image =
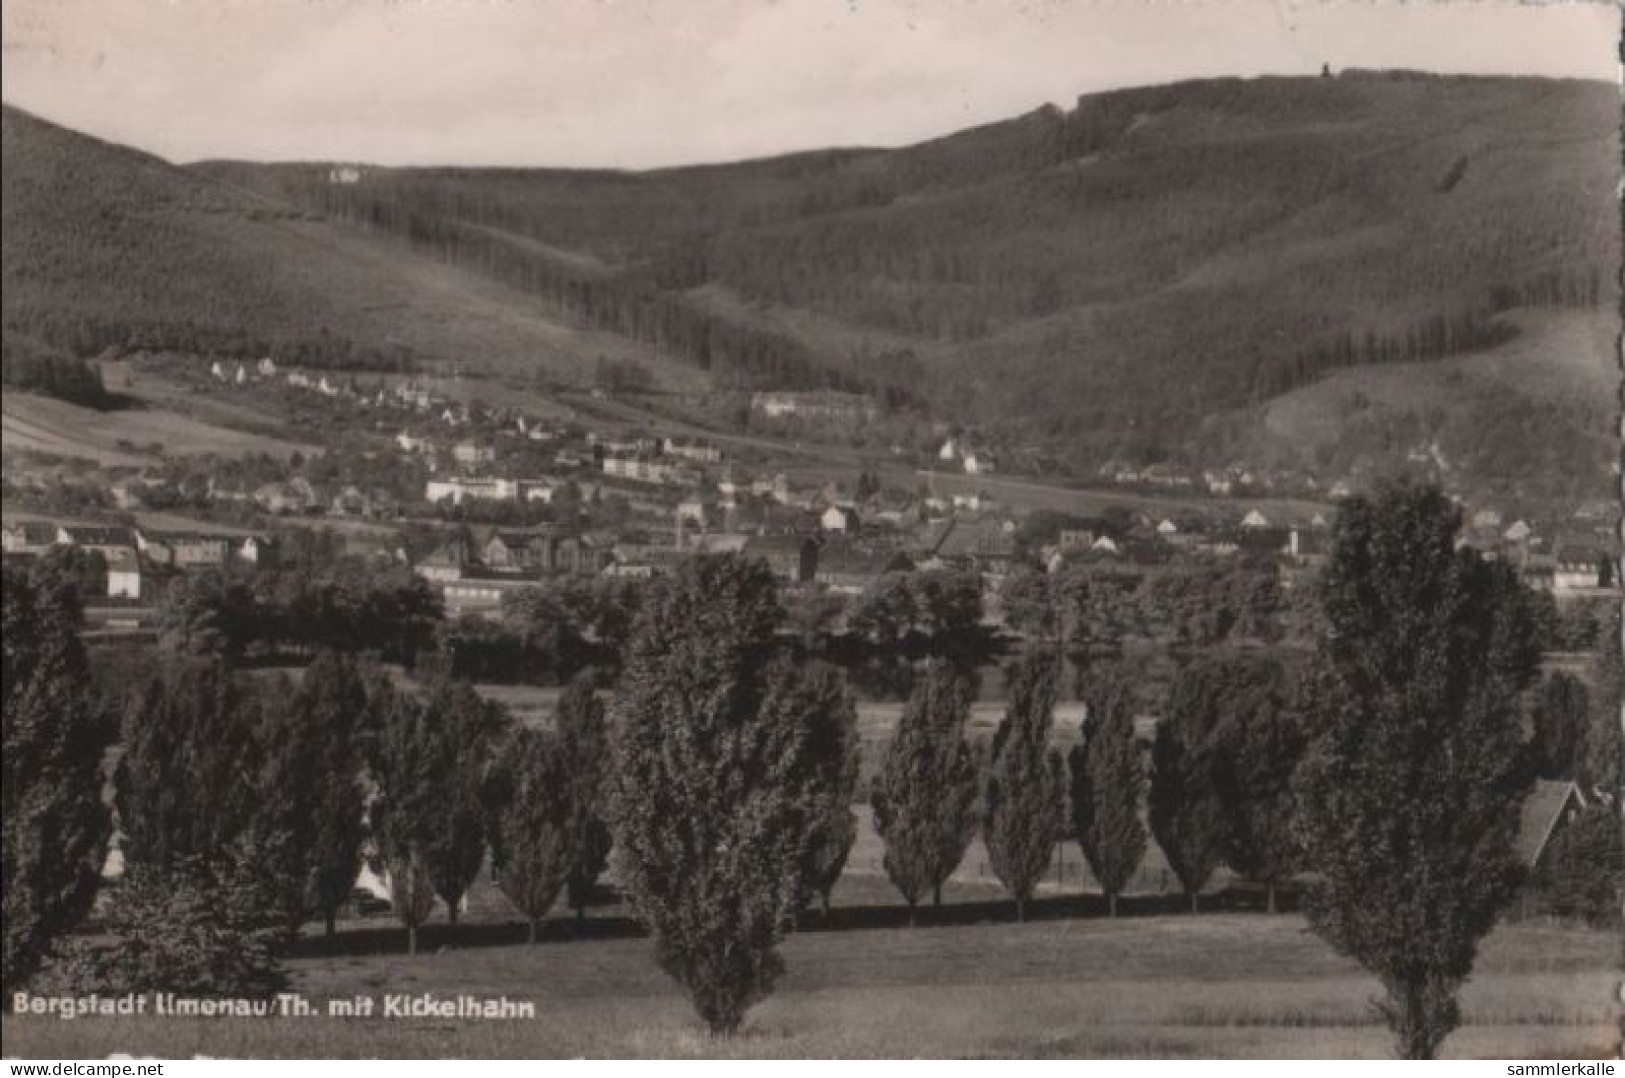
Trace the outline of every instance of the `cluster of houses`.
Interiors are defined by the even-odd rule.
[[[1599,522],[1588,525],[1581,514],[1547,536],[1525,519],[1507,520],[1495,509],[1479,509],[1466,519],[1460,541],[1514,566],[1529,585],[1560,598],[1603,596],[1619,585],[1617,558],[1608,553],[1611,546],[1607,526]]]
[[[233,563],[258,566],[270,555],[269,541],[261,535],[151,529],[120,525],[63,523],[35,519],[7,521],[0,533],[6,560],[24,560],[38,557],[62,546],[100,555],[107,567],[105,598],[135,601],[150,597],[145,585],[154,575],[206,568],[223,568]]]
[[[832,506],[819,515],[808,511],[756,517],[762,527],[756,531],[702,530],[692,515],[679,516],[675,537],[654,542],[599,532],[568,536],[549,526],[521,529],[473,527],[418,562],[414,571],[440,589],[448,615],[500,613],[505,595],[537,586],[544,579],[564,575],[606,575],[624,578],[648,578],[669,571],[679,560],[697,553],[737,553],[763,560],[779,581],[787,587],[818,587],[838,594],[859,595],[886,572],[952,567],[1002,574],[1014,560],[1014,522],[992,517],[973,519],[949,518],[914,534],[859,534],[855,513]]]
[[[666,528],[645,520],[646,527],[568,536],[554,527],[470,529],[417,564],[416,571],[441,589],[450,614],[500,612],[503,596],[554,575],[583,573],[642,578],[658,575],[689,554],[734,552],[762,559],[784,586],[852,595],[864,592],[885,572],[951,569],[976,573],[993,593],[1020,560],[1018,518],[968,495],[954,501],[882,490],[857,503],[832,485],[811,492],[795,491],[781,475],[744,484],[725,479],[714,497],[698,492],[676,504]],[[1131,522],[1079,521],[1037,551],[1040,566],[1053,573],[1081,561],[1143,568],[1163,564],[1182,551],[1221,556],[1250,554],[1278,559],[1287,572],[1309,569],[1324,560],[1331,529],[1323,517],[1278,524],[1255,509],[1230,526],[1137,515]]]
[[[1234,462],[1221,467],[1199,469],[1168,462],[1143,465],[1114,458],[1098,468],[1097,475],[1101,480],[1116,486],[1154,491],[1196,493],[1225,497],[1265,493],[1297,493],[1336,501],[1349,497],[1353,490],[1346,480],[1338,480],[1324,487],[1314,476],[1296,470],[1256,468],[1244,462]]]
[[[605,493],[620,494],[635,502],[657,501],[656,513],[667,513],[674,499],[703,486],[709,477],[705,466],[723,462],[722,450],[705,442],[642,438],[609,438],[588,434],[579,445],[561,445],[552,456],[553,475],[521,477],[501,473],[494,465],[498,457],[494,446],[474,439],[459,440],[450,450],[457,470],[432,473],[424,482],[424,501],[460,505],[470,501],[552,503],[568,484],[582,500],[591,500]],[[431,440],[403,433],[396,438],[405,453],[438,456]]]
[[[254,364],[246,364],[240,361],[236,363],[234,372],[227,369],[229,365],[217,360],[211,365],[210,376],[218,382],[229,382],[241,385],[252,381],[256,382],[275,377],[278,372],[278,366],[271,357],[266,356]],[[289,377],[290,382],[295,375],[305,377],[298,372],[290,372]]]
[[[951,468],[962,469],[966,475],[982,475],[991,474],[995,469],[995,459],[989,450],[977,448],[963,441],[950,438],[944,442],[937,452],[938,464]]]
[[[424,465],[423,500],[432,504],[513,503],[621,505],[613,514],[559,515],[557,526],[467,528],[413,567],[442,591],[450,614],[497,612],[505,594],[560,573],[652,577],[694,551],[738,551],[761,557],[785,584],[849,594],[863,591],[887,571],[949,567],[975,571],[992,590],[1017,561],[1018,518],[985,494],[870,489],[860,499],[833,483],[794,483],[781,473],[746,475],[716,444],[700,439],[564,428],[509,409],[455,403],[413,379],[364,390],[294,369],[282,373],[268,357],[256,364],[212,368],[217,381],[241,384],[280,378],[296,388],[423,416],[392,435],[397,453]],[[1281,520],[1254,509],[1225,521],[1215,512],[1076,523],[1036,550],[1038,564],[1052,573],[1081,560],[1150,567],[1183,552],[1274,557],[1290,580],[1324,560],[1331,537],[1324,515]],[[6,526],[5,553],[25,557],[62,544],[97,550],[108,562],[108,595],[141,598],[144,574],[260,560],[263,538],[29,522]],[[1615,566],[1591,527],[1543,538],[1534,526],[1484,509],[1470,516],[1462,540],[1515,563],[1529,582],[1561,596],[1597,594],[1616,585]],[[266,515],[395,516],[402,510],[391,498],[350,487],[322,492],[303,476],[293,475],[246,490],[208,490],[209,498],[247,502]],[[1272,488],[1281,478],[1238,464],[1201,472],[1163,463],[1142,467],[1112,461],[1100,475],[1114,484],[1228,495]],[[874,418],[876,402],[862,395],[822,391],[757,393],[750,407],[765,417],[854,422]],[[935,463],[971,476],[993,473],[996,464],[984,443],[965,433],[940,443]],[[144,477],[121,480],[113,495],[122,508],[140,508]],[[398,421],[379,418],[380,429],[396,431]],[[1328,492],[1334,499],[1349,493],[1340,483]]]

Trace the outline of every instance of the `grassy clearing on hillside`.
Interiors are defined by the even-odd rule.
[[[6,448],[28,449],[95,460],[105,464],[142,464],[155,455],[152,446],[160,446],[162,454],[215,454],[228,457],[260,452],[285,457],[297,452],[307,456],[321,452],[319,447],[223,427],[164,409],[136,408],[99,412],[58,400],[27,393],[6,393],[3,401],[4,435]]]
[[[287,435],[289,428],[285,418],[215,382],[205,392],[167,375],[154,364],[112,360],[101,363],[103,382],[112,391],[133,399],[148,409],[174,412],[209,424],[277,438]],[[199,377],[207,377],[209,362],[197,356],[182,360],[195,366]],[[236,364],[227,362],[225,369],[234,373]]]
[[[1278,397],[1234,423],[1245,432],[1237,451],[1255,460],[1317,461],[1345,475],[1394,463],[1412,451],[1429,452],[1444,476],[1471,495],[1494,497],[1504,505],[1519,502],[1571,507],[1576,500],[1606,497],[1608,466],[1615,454],[1615,433],[1611,428],[1616,381],[1615,342],[1620,325],[1617,315],[1575,311],[1519,311],[1508,318],[1520,331],[1512,340],[1487,351],[1430,362],[1369,365],[1338,372],[1313,384]]]
[[[801,932],[784,946],[789,971],[773,997],[753,1010],[743,1035],[723,1042],[705,1037],[681,993],[655,966],[645,939],[572,939],[556,931],[551,942],[468,947],[408,958],[398,955],[314,957],[295,962],[295,989],[316,1002],[392,992],[508,996],[537,1003],[535,1020],[486,1021],[383,1019],[4,1019],[6,1054],[27,1057],[97,1057],[116,1052],[173,1056],[573,1057],[578,1056],[779,1057],[832,1056],[1075,1057],[1369,1057],[1389,1054],[1389,1038],[1368,1007],[1376,983],[1313,937],[1296,916],[1165,916],[1160,917]],[[1490,938],[1464,996],[1465,1025],[1443,1045],[1451,1056],[1597,1057],[1611,1045],[1612,945],[1605,933],[1524,923],[1505,927]]]

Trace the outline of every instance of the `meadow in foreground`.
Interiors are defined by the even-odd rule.
[[[536,1000],[538,1017],[529,1021],[274,1019],[4,1019],[5,1055],[55,1058],[138,1055],[434,1057],[720,1056],[741,1057],[911,1056],[1080,1057],[1386,1057],[1391,1039],[1367,1004],[1378,986],[1354,964],[1337,957],[1294,915],[1231,913],[1062,919],[1053,904],[1041,904],[1033,923],[958,923],[946,926],[843,928],[806,930],[786,941],[787,975],[776,994],[751,1012],[743,1033],[731,1039],[707,1038],[680,990],[653,965],[646,940],[629,935],[573,939],[566,925],[552,924],[547,941],[531,947],[494,925],[468,929],[463,944],[410,958],[393,952],[300,958],[293,963],[294,989],[317,1000],[390,992],[497,995]],[[1464,996],[1465,1024],[1443,1046],[1447,1056],[1596,1057],[1611,1043],[1612,992],[1618,977],[1616,945],[1608,932],[1528,921],[1503,926],[1490,937]],[[379,927],[377,944],[388,945],[394,933]]]

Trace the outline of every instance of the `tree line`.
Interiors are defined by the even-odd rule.
[[[695,559],[650,586],[632,624],[611,704],[584,678],[565,694],[551,730],[520,730],[466,685],[442,679],[411,693],[338,653],[319,656],[297,684],[252,682],[219,656],[179,658],[153,674],[124,703],[113,791],[127,874],[106,905],[103,941],[65,936],[90,908],[112,815],[99,794],[103,750],[116,736],[86,684],[69,591],[6,571],[6,987],[27,980],[54,949],[95,984],[219,993],[272,984],[293,926],[314,915],[331,922],[370,844],[411,944],[438,902],[451,922],[487,857],[505,894],[532,927],[567,889],[575,906],[612,855],[618,887],[652,939],[657,962],[681,984],[711,1031],[732,1033],[784,971],[778,946],[815,898],[826,903],[852,846],[858,768],[855,709],[844,675],[825,662],[798,660],[785,648],[784,610],[765,564],[727,555]],[[1149,844],[1146,823],[1193,903],[1221,861],[1270,887],[1301,871],[1312,874],[1304,904],[1312,928],[1382,981],[1386,1019],[1404,1056],[1430,1056],[1460,1020],[1456,997],[1479,947],[1523,880],[1514,842],[1521,800],[1542,764],[1524,728],[1539,661],[1529,597],[1509,568],[1456,545],[1457,512],[1437,490],[1404,487],[1344,505],[1320,595],[1324,625],[1300,670],[1258,656],[1194,661],[1179,676],[1146,758],[1135,736],[1132,686],[1108,663],[1090,671],[1083,741],[1064,762],[1050,746],[1058,667],[1052,650],[1034,649],[1011,671],[1006,714],[986,749],[967,736],[970,688],[948,661],[927,663],[868,791],[888,875],[911,908],[939,894],[978,831],[1021,917],[1062,836],[1076,834],[1112,910]]]
[[[321,328],[312,336],[263,336],[226,321],[215,322],[186,318],[158,318],[131,313],[123,316],[64,315],[51,312],[7,309],[4,336],[32,339],[71,357],[86,358],[105,354],[168,353],[238,360],[249,364],[269,356],[281,366],[377,372],[414,372],[420,367],[418,357],[405,345],[361,341]]]
[[[90,361],[9,333],[0,337],[0,382],[13,389],[35,392],[91,408],[102,409],[110,406],[115,400],[106,390],[99,368]]]

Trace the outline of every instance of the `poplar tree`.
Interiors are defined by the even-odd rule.
[[[267,792],[273,804],[283,808],[285,825],[302,859],[304,872],[303,909],[321,914],[328,939],[335,937],[337,914],[354,887],[360,867],[365,831],[365,793],[362,783],[362,742],[369,703],[366,685],[353,659],[335,652],[321,652],[306,669],[297,689],[287,698],[270,706],[267,775]]]
[[[556,737],[534,729],[517,729],[504,746],[494,783],[493,804],[488,830],[500,890],[527,920],[529,942],[535,943],[539,925],[563,889],[573,861],[570,845],[571,795],[567,763]]]
[[[1092,671],[1085,689],[1086,714],[1080,730],[1081,742],[1070,754],[1072,823],[1081,848],[1107,902],[1109,915],[1116,917],[1118,899],[1143,860],[1148,835],[1139,813],[1145,790],[1145,773],[1140,747],[1135,737],[1133,695],[1130,686],[1114,667],[1104,666]]]
[[[1386,993],[1379,1007],[1405,1058],[1430,1058],[1461,1019],[1457,992],[1472,970],[1479,944],[1517,892],[1523,870],[1513,845],[1530,779],[1519,698],[1538,673],[1539,649],[1529,595],[1510,568],[1455,542],[1460,520],[1453,504],[1437,489],[1402,484],[1342,506],[1320,592],[1328,627],[1318,641],[1311,704],[1313,744],[1301,778],[1302,819],[1317,883],[1306,906],[1312,927],[1340,951],[1375,973]]]
[[[794,691],[801,697],[794,706],[808,718],[809,756],[817,770],[811,810],[812,835],[804,873],[806,898],[818,895],[825,918],[829,917],[832,893],[844,869],[857,832],[857,818],[852,806],[860,768],[860,743],[855,706],[844,676],[835,668],[819,661],[807,665]]]
[[[374,710],[381,722],[373,767],[379,788],[369,811],[370,825],[389,877],[392,909],[407,931],[408,954],[417,952],[419,930],[432,914],[436,894],[428,868],[427,852],[440,816],[438,800],[444,771],[444,747],[426,708],[419,700],[404,692],[385,690]]]
[[[447,906],[448,919],[455,931],[462,901],[486,857],[487,781],[493,743],[503,728],[503,719],[495,706],[482,701],[467,682],[438,685],[425,703],[437,738],[440,772],[434,785],[440,808],[436,826],[432,828],[424,851],[427,868],[437,894]]]
[[[1286,671],[1275,660],[1252,658],[1223,659],[1225,676],[1208,681],[1217,712],[1218,793],[1226,821],[1223,846],[1224,860],[1243,877],[1265,884],[1268,912],[1276,912],[1278,885],[1300,867],[1302,857],[1295,821],[1296,812],[1295,773],[1304,756],[1306,741]]]
[[[1150,827],[1165,857],[1189,899],[1192,912],[1198,911],[1200,893],[1220,863],[1227,838],[1227,815],[1219,792],[1217,735],[1225,692],[1226,671],[1222,665],[1205,659],[1186,667],[1175,679],[1170,695],[1168,714],[1158,727],[1153,745],[1149,806]]]
[[[409,932],[409,947],[415,947],[415,931],[428,916],[420,907],[424,880],[447,906],[448,922],[456,927],[461,900],[477,875],[486,853],[487,784],[492,745],[504,728],[500,710],[480,699],[468,684],[444,682],[432,688],[425,699],[415,701],[402,694],[388,712],[377,761],[381,792],[373,807],[373,821],[392,874],[407,901],[395,905]]]
[[[875,826],[885,844],[884,865],[888,875],[908,904],[911,924],[920,898],[930,892],[934,906],[941,908],[941,888],[962,860],[975,834],[980,757],[964,737],[970,709],[970,687],[945,661],[930,662],[906,704],[870,792]]]
[[[1028,901],[1052,860],[1062,832],[1065,807],[1065,784],[1060,755],[1049,748],[1059,664],[1053,653],[1039,651],[1020,661],[1009,680],[1007,711],[995,733],[985,787],[983,834],[992,868],[1015,900],[1017,921],[1024,921]]]
[[[260,693],[218,657],[173,658],[130,696],[123,718],[121,754],[113,783],[126,863],[165,871],[185,862],[207,865],[220,861],[267,816],[267,806],[261,781],[265,766],[264,709]]]
[[[659,963],[687,992],[696,1010],[714,1035],[736,1032],[750,1006],[770,992],[783,967],[777,946],[793,923],[801,895],[822,776],[812,751],[808,707],[822,698],[805,690],[800,673],[773,657],[774,637],[784,618],[772,577],[763,563],[731,555],[697,557],[651,587],[635,625],[614,707],[613,825],[621,879],[631,904],[651,934]]]
[[[606,817],[608,811],[606,773],[610,750],[603,702],[596,695],[597,677],[591,672],[585,672],[572,681],[561,696],[555,715],[558,749],[562,757],[568,809],[566,824],[569,864],[566,879],[567,900],[580,923],[597,881],[607,866],[612,840]]]
[[[25,984],[51,955],[55,944],[88,914],[97,890],[111,824],[101,793],[103,758],[115,728],[91,690],[88,664],[77,634],[79,611],[75,594],[47,595],[23,574],[7,566],[3,582],[3,706],[0,800],[3,805],[3,962],[0,977],[6,992]]]

